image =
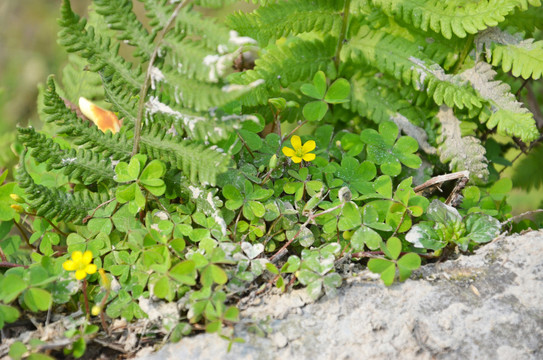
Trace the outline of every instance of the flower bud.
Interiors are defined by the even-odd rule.
[[[277,156],[274,154],[270,159],[268,167],[271,170],[275,169],[277,165]]]
[[[21,205],[17,204],[13,204],[9,206],[16,211],[18,213],[23,213],[24,211],[23,207]]]
[[[98,305],[94,305],[91,310],[91,314],[94,316],[96,316],[100,314],[102,310],[100,306]]]
[[[18,195],[16,194],[11,193],[13,194],[10,194],[10,198],[15,201],[19,203],[25,203],[25,200]]]

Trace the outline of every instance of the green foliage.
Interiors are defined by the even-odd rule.
[[[201,14],[200,7],[217,7],[231,1],[203,0],[193,2],[143,1],[149,26],[137,19],[130,0],[94,1],[95,12],[88,21],[77,16],[65,0],[61,7],[59,42],[72,54],[61,83],[50,77],[39,95],[39,115],[46,124],[40,132],[32,128],[18,129],[18,140],[24,147],[14,183],[3,184],[8,172],[0,175],[0,247],[8,270],[0,272],[0,328],[31,311],[70,311],[81,326],[68,328],[65,355],[83,356],[88,339],[118,317],[134,322],[147,317],[149,326],[175,341],[196,331],[217,333],[231,344],[242,341],[228,329],[240,319],[235,303],[253,289],[306,287],[311,299],[334,295],[342,282],[341,262],[369,258],[367,269],[380,275],[385,285],[405,280],[427,259],[443,258],[456,248],[467,252],[492,240],[512,216],[505,196],[512,190],[512,181],[500,178],[495,164],[510,165],[502,156],[509,148],[541,138],[533,114],[510,89],[516,76],[535,81],[542,73],[540,41],[513,34],[515,15],[538,18],[530,6],[540,6],[539,0],[521,1],[437,2],[421,0],[359,1],[261,1],[254,13],[230,15],[225,25]],[[103,133],[82,115],[76,104],[83,95],[120,119],[121,131]],[[464,171],[447,201],[423,182],[448,171]],[[85,300],[94,305],[92,314],[101,317],[100,328],[76,311],[87,310]],[[29,344],[14,343],[9,354],[16,359],[33,350]],[[135,52],[131,64],[118,51],[123,41]],[[522,30],[537,37],[533,23],[526,21]],[[83,266],[75,279],[72,270],[76,261]],[[534,167],[533,158],[527,158],[520,167]],[[161,317],[151,316],[160,305]],[[535,178],[526,186],[539,186]],[[169,20],[179,5],[177,18]]]

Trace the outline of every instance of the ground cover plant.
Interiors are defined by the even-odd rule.
[[[38,108],[44,129],[18,128],[20,159],[13,182],[5,182],[9,172],[3,171],[0,192],[0,326],[3,338],[14,338],[26,318],[37,327],[57,326],[57,337],[48,342],[38,339],[11,339],[7,350],[12,358],[83,357],[88,344],[99,344],[121,353],[203,331],[216,333],[231,343],[243,341],[235,336],[232,325],[239,319],[238,300],[274,288],[284,291],[303,285],[313,299],[334,295],[343,280],[339,265],[350,261],[379,274],[385,286],[407,279],[424,262],[442,260],[458,252],[467,253],[505,232],[539,227],[536,218],[513,217],[506,199],[513,183],[497,171],[513,164],[503,156],[511,148],[540,153],[541,101],[536,95],[543,70],[542,9],[540,0],[471,1],[333,0],[260,1],[253,12],[233,12],[224,23],[201,14],[234,1],[144,1],[146,18],[143,22],[134,14],[132,0],[94,0],[87,20],[74,13],[68,0],[62,1],[59,41],[71,55],[61,77],[49,77],[39,93]],[[539,164],[529,154],[520,170],[529,173]],[[134,340],[128,351],[118,344],[123,336]],[[541,179],[533,176],[524,186],[539,187]]]

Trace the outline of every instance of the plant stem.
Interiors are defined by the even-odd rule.
[[[26,265],[17,264],[5,261],[1,261],[3,262],[0,262],[0,268],[12,268],[19,267],[28,268],[28,266]]]
[[[341,31],[338,40],[338,44],[336,50],[336,52],[334,58],[334,62],[339,75],[340,55],[340,53],[344,42],[347,29],[349,13],[350,9],[350,4],[351,0],[345,0],[343,13],[342,14],[343,19]]]
[[[473,44],[474,39],[474,35],[470,34],[467,38],[462,51],[460,55],[459,59],[454,68],[452,72],[456,74],[460,69],[464,63],[464,62],[470,51]]]
[[[30,244],[29,239],[26,233],[20,224],[14,220],[14,223],[15,225],[19,230],[26,244],[32,249],[33,249],[33,246]]]
[[[286,252],[286,248],[299,236],[303,228],[305,227],[312,221],[316,218],[341,208],[343,208],[345,202],[338,205],[328,209],[320,213],[314,214],[308,214],[308,218],[304,224],[300,227],[296,234],[279,249],[275,254],[270,257],[270,261],[275,262],[279,261],[283,257]]]
[[[83,281],[82,292],[83,290],[85,308],[87,317],[88,320],[90,316],[88,297],[87,294],[87,282],[86,277]]]
[[[165,36],[181,9],[189,4],[191,0],[185,0],[177,5],[165,26],[157,36],[156,45],[150,58],[147,69],[143,85],[140,91],[139,96],[138,109],[136,121],[134,127],[133,149],[131,155],[133,156],[139,152],[139,144],[141,136],[141,130],[142,122],[145,100],[150,81],[151,73],[152,68],[158,54],[160,46]]]
[[[283,142],[289,138],[299,129],[308,122],[305,120],[299,124],[281,140]]]

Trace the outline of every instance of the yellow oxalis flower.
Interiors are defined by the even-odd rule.
[[[77,280],[81,280],[86,278],[87,274],[94,274],[97,270],[97,266],[94,264],[92,264],[92,258],[93,260],[92,252],[87,250],[84,254],[80,251],[74,251],[71,256],[71,260],[68,260],[63,263],[63,268],[67,271],[75,271],[75,276]]]
[[[302,146],[300,136],[294,135],[291,139],[291,143],[294,149],[287,147],[283,147],[282,150],[283,154],[291,158],[294,163],[299,163],[303,160],[308,162],[315,159],[316,155],[310,152],[315,149],[316,145],[315,141],[311,140],[307,141]]]

